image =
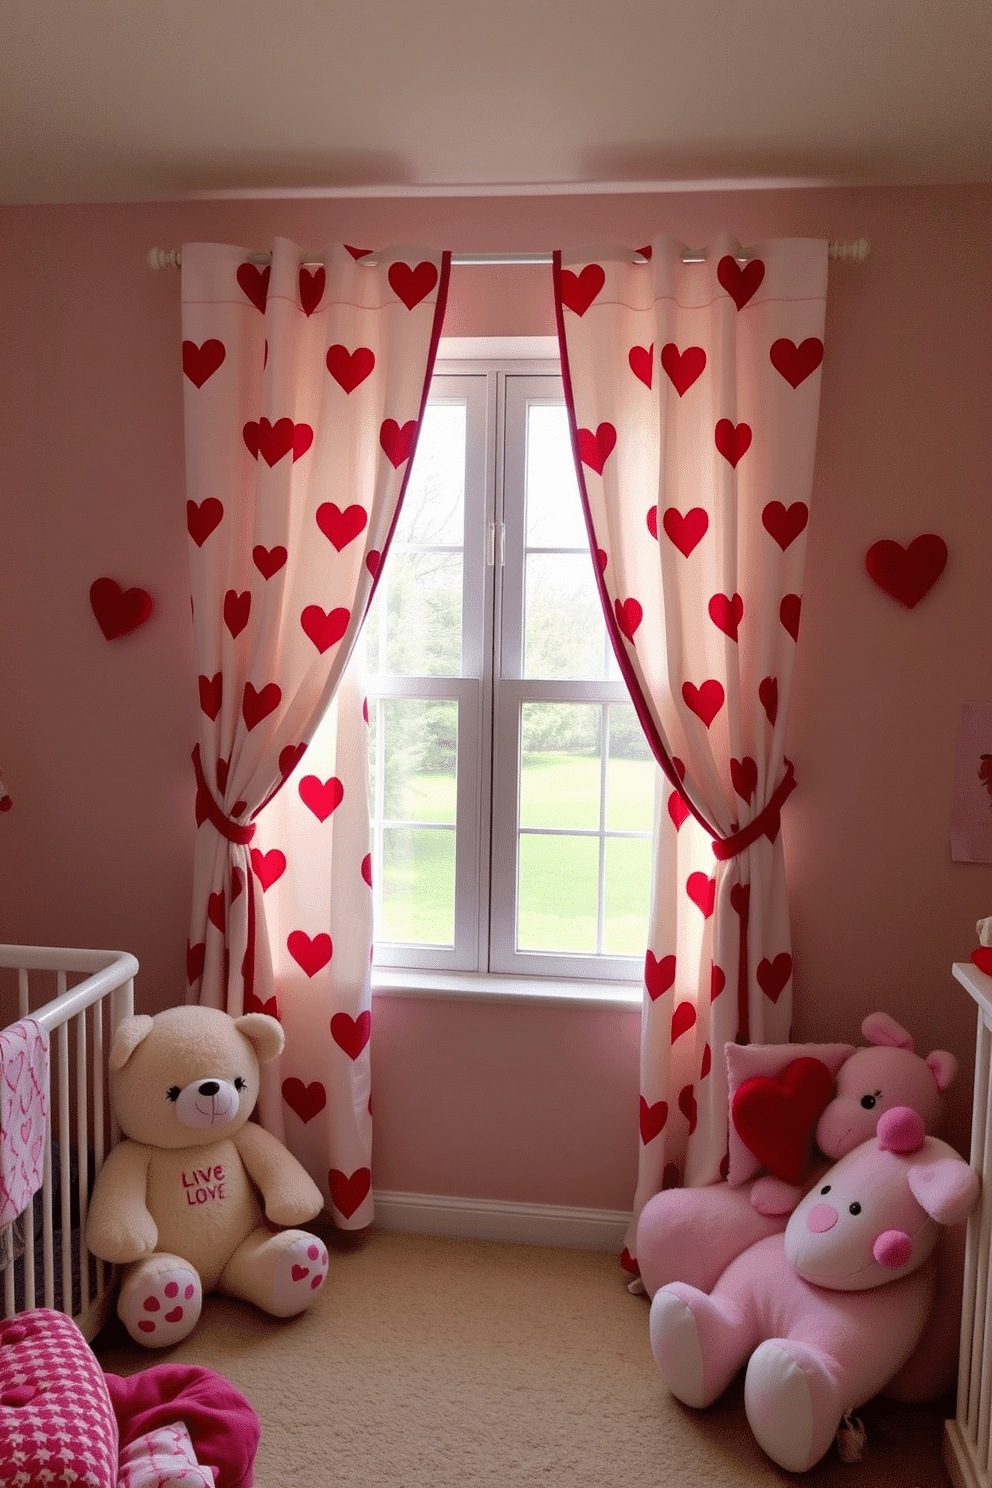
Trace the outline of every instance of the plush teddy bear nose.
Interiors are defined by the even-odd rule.
[[[817,1204],[812,1208],[807,1216],[806,1224],[809,1231],[816,1234],[828,1232],[838,1221],[838,1211],[833,1207],[827,1204]]]
[[[206,1097],[214,1097],[218,1092],[220,1087],[217,1081],[205,1081],[200,1084],[198,1088],[198,1093]]]

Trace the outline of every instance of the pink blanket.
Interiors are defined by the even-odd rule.
[[[181,1421],[188,1429],[198,1464],[217,1468],[216,1488],[252,1488],[254,1462],[261,1433],[259,1419],[248,1401],[222,1376],[206,1368],[162,1363],[125,1378],[107,1373],[105,1379],[119,1427],[121,1452],[131,1442],[151,1431]]]

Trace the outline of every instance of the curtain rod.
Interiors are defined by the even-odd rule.
[[[550,265],[552,261],[551,253],[535,252],[480,253],[452,253],[451,260],[452,266],[491,266]],[[851,241],[831,241],[828,245],[828,258],[839,261],[865,262],[870,252],[870,241],[864,238]],[[148,250],[147,261],[152,269],[181,268],[182,253],[180,248],[165,249],[156,247]],[[684,263],[705,262],[706,254],[704,249],[687,249],[682,256]],[[257,264],[268,264],[271,260],[271,253],[248,253],[248,261]],[[377,262],[371,255],[360,261],[372,266]],[[639,255],[635,255],[635,262],[647,262]]]

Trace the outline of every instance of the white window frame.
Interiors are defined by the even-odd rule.
[[[503,582],[516,589],[523,581],[524,534],[520,523],[505,523],[507,504],[522,500],[523,491],[507,492],[501,433],[507,427],[507,400],[521,399],[524,414],[527,400],[521,379],[554,378],[551,396],[560,401],[560,366],[555,338],[442,338],[433,374],[450,379],[452,397],[484,398],[487,415],[482,436],[473,440],[473,426],[481,432],[478,408],[468,422],[467,477],[485,492],[483,521],[466,524],[464,585],[481,585],[483,599],[481,625],[463,613],[462,666],[462,678],[417,679],[414,687],[404,678],[379,678],[370,690],[370,708],[391,697],[430,697],[458,703],[457,812],[454,945],[446,946],[375,942],[376,983],[396,986],[404,971],[429,973],[435,986],[448,979],[451,991],[499,985],[507,989],[547,988],[566,978],[575,986],[621,996],[642,978],[643,949],[627,957],[516,951],[516,835],[521,704],[529,700],[629,703],[629,695],[613,663],[614,680],[595,682],[532,681],[522,677],[523,638],[514,627],[493,638],[493,616],[503,614]],[[483,822],[509,823],[500,833],[494,824],[492,853]],[[486,668],[495,647],[496,687],[491,687]],[[523,480],[521,450],[510,463]],[[522,613],[519,592],[514,592],[515,616]]]

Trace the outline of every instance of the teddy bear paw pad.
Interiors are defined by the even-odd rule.
[[[274,1313],[278,1316],[293,1316],[308,1307],[325,1280],[329,1265],[327,1248],[313,1236],[302,1235],[281,1252],[273,1277]]]
[[[178,1264],[152,1275],[136,1276],[132,1284],[122,1292],[118,1311],[122,1321],[134,1340],[152,1348],[168,1347],[184,1339],[198,1322],[202,1305],[202,1293],[199,1277],[191,1268]]]

